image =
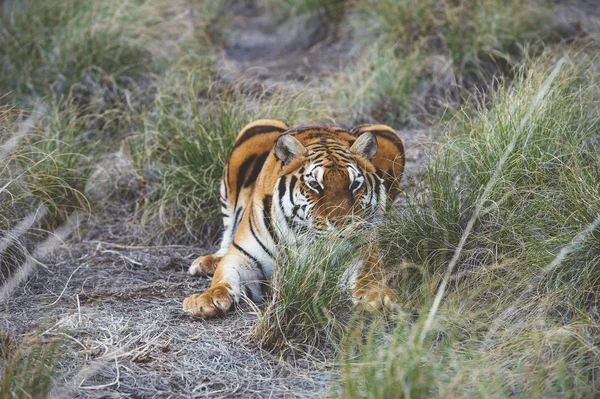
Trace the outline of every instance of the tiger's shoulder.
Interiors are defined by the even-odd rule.
[[[226,168],[221,191],[222,202],[233,201],[232,206],[237,208],[238,198],[242,195],[244,191],[252,190],[254,184],[263,168],[264,164],[276,141],[289,127],[283,122],[276,120],[265,119],[255,121],[245,126],[238,134],[236,140],[230,153]]]

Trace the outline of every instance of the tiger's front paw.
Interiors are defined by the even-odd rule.
[[[207,275],[212,276],[217,267],[219,262],[222,258],[221,256],[211,255],[201,256],[195,259],[188,271],[190,275],[203,274]]]
[[[183,303],[183,310],[196,316],[199,316],[205,318],[211,318],[219,315],[223,315],[231,308],[233,301],[230,293],[231,287],[229,284],[221,284],[211,287],[202,294],[194,294],[185,299]]]
[[[353,300],[356,307],[360,309],[366,310],[371,312],[394,311],[399,308],[398,299],[396,293],[392,290],[386,287],[380,287],[378,288],[365,288],[356,290],[353,294]]]

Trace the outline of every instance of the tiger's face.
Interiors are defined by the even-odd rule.
[[[281,172],[275,190],[275,211],[280,226],[289,233],[299,234],[306,233],[320,234],[325,231],[342,229],[352,220],[369,220],[382,209],[386,198],[385,187],[370,161],[377,151],[377,142],[372,134],[367,133],[362,135],[352,144],[325,136],[317,140],[304,144],[291,135],[284,135],[279,138],[275,147],[275,155],[282,163]]]

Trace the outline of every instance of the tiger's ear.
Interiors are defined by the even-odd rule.
[[[277,139],[275,146],[275,155],[278,159],[282,161],[283,165],[287,164],[296,157],[306,154],[307,150],[300,141],[293,136],[289,134],[284,134]]]
[[[350,149],[359,155],[371,161],[377,152],[378,150],[378,144],[376,139],[374,135],[369,132],[365,132],[359,136],[353,144]]]

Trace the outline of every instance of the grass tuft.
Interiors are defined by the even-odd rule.
[[[267,307],[260,312],[259,321],[254,332],[256,341],[264,348],[282,354],[290,352],[299,352],[318,355],[317,351],[337,349],[351,316],[352,310],[350,283],[352,264],[357,261],[357,237],[343,237],[333,234],[310,241],[305,238],[300,240],[295,244],[281,246],[270,289]]]
[[[457,1],[409,0],[369,0],[355,4],[353,9],[356,28],[362,32],[371,32],[368,45],[356,62],[334,76],[332,91],[325,90],[339,107],[341,116],[350,117],[352,121],[386,123],[393,126],[414,126],[436,124],[443,112],[456,110],[459,104],[481,91],[492,87],[495,79],[503,76],[510,77],[526,56],[542,47],[541,32],[553,9],[544,2],[542,7],[527,1],[513,1],[493,0],[478,1],[464,0]]]
[[[17,344],[11,336],[0,335],[0,351],[2,362],[0,366],[1,375],[0,382],[0,398],[44,398],[49,396],[53,381],[54,369],[56,361],[56,353],[59,342],[55,341],[44,342],[40,337],[35,338],[27,337]]]

